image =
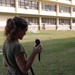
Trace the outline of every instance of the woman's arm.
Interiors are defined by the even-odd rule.
[[[40,46],[36,46],[38,47],[34,47],[33,51],[28,60],[26,60],[26,56],[25,53],[23,53],[19,54],[16,58],[16,61],[20,69],[23,73],[26,73],[28,71],[32,64],[37,53],[38,55],[39,51],[40,53],[42,49]]]
[[[26,61],[25,53],[23,53],[19,54],[16,58],[16,61],[20,69],[23,73],[26,73],[29,69],[31,66],[36,55],[33,51],[32,53],[28,60]]]

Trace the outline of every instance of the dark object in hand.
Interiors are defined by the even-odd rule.
[[[36,45],[34,46],[38,46],[40,44],[40,40],[38,39],[35,40]],[[40,60],[40,54],[39,52],[38,56],[39,62]]]
[[[40,44],[40,40],[38,39],[35,40],[36,45],[34,46],[38,46]]]

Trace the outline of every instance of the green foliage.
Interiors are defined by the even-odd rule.
[[[43,47],[43,50],[41,54],[41,60],[39,63],[38,58],[38,54],[36,57],[32,66],[33,66],[34,70],[36,75],[75,75],[75,32],[73,31],[52,31],[42,30],[44,31],[40,31],[40,33],[29,33],[28,31],[26,36],[24,36],[23,40],[20,40],[20,41],[23,45],[28,55],[28,57],[29,57],[32,51],[32,48],[35,43],[35,39],[37,38],[41,40],[41,43]],[[7,69],[5,68],[4,68],[2,59],[2,55],[0,55],[0,75],[6,75],[6,73]],[[1,44],[0,48],[2,48],[2,44],[3,44],[5,38],[2,31],[1,33],[0,31],[0,37],[1,35],[0,40],[0,46]]]

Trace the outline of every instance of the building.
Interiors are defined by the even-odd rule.
[[[28,21],[29,25],[29,30],[32,28],[36,29],[35,28],[42,30],[42,29],[49,30],[53,30],[60,29],[58,30],[64,29],[68,30],[73,29],[74,31],[75,27],[75,0],[0,0],[0,30],[4,30],[5,24],[6,26],[6,21],[7,19],[12,17],[13,18],[15,16],[20,16],[24,18]]]

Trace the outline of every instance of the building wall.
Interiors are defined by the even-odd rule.
[[[9,18],[13,18],[15,16],[20,16],[25,18],[29,23],[29,31],[31,28],[38,29],[42,30],[43,29],[43,25],[45,25],[45,30],[57,30],[55,29],[60,30],[64,29],[66,30],[75,29],[75,0],[64,0],[64,1],[62,0],[32,0],[32,3],[30,0],[30,4],[26,6],[25,7],[23,3],[24,3],[23,1],[21,6],[19,2],[17,1],[19,0],[11,0],[11,2],[9,3],[10,0],[6,0],[7,2],[7,4],[3,2],[4,3],[0,3],[0,30],[4,30],[4,28],[6,24],[6,20]],[[38,3],[36,7],[35,9],[35,6],[32,5],[35,5],[36,5],[37,1],[38,1]],[[54,7],[56,8],[51,8]],[[5,0],[1,0],[3,1]],[[24,0],[20,0],[22,1]],[[35,4],[34,3],[35,1]]]
[[[6,20],[9,18],[13,18],[15,16],[13,15],[14,16],[7,14],[8,15],[4,14],[0,14],[0,29],[1,31],[5,29],[4,28],[6,25]]]

